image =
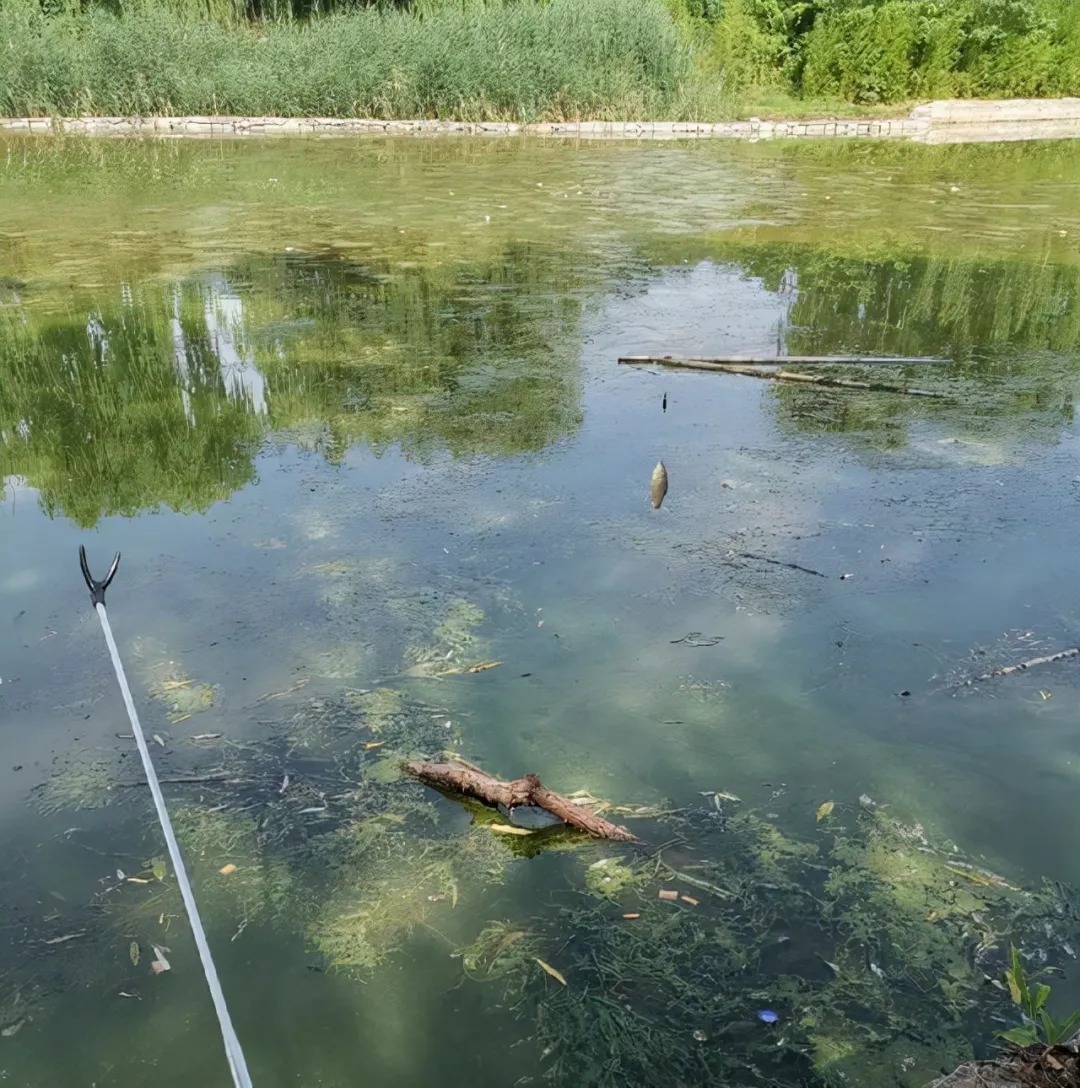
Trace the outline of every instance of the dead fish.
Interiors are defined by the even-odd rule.
[[[650,496],[654,509],[659,509],[668,491],[668,477],[664,462],[659,460],[652,474],[650,488]]]

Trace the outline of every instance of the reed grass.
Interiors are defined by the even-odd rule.
[[[218,18],[193,18],[193,5],[137,3],[120,16],[102,7],[44,15],[36,0],[0,0],[0,114],[19,116],[95,114],[114,115],[210,114],[454,119],[467,121],[685,118],[718,112],[722,89],[718,78],[705,78],[695,63],[694,47],[660,0],[581,0],[431,7],[419,13],[374,7],[312,19],[242,20],[227,17],[232,0],[215,0]]]

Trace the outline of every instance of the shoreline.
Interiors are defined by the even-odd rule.
[[[862,119],[767,120],[756,118],[728,122],[602,121],[532,123],[333,118],[201,116],[0,118],[0,135],[148,136],[162,138],[238,138],[296,136],[520,136],[569,139],[656,141],[715,139],[757,140],[823,138],[904,140],[932,144],[1068,139],[1080,137],[1080,98],[1051,99],[941,100],[918,105],[903,117]]]

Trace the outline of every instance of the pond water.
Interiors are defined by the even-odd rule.
[[[921,1084],[1017,1020],[997,979],[1011,939],[1052,968],[1056,1013],[1080,1004],[1074,884],[1080,883],[1078,680],[1076,658],[968,685],[964,680],[1080,643],[1080,590],[1073,574],[1080,509],[1080,146],[1060,144],[936,148],[862,144],[637,146],[503,141],[182,142],[0,142],[0,444],[4,475],[0,617],[0,818],[7,854],[0,880],[0,1078],[22,1085],[228,1084],[217,1026],[164,850],[100,629],[77,570],[80,542],[101,571],[122,550],[109,613],[190,866],[235,1024],[257,1085]],[[450,749],[506,779],[533,771],[555,790],[588,790],[651,845],[627,848],[492,831],[501,821],[400,777],[399,760]],[[877,379],[940,393],[937,399],[616,364],[620,354],[868,354],[942,355],[948,365],[882,370]],[[649,474],[663,458],[671,487],[660,510],[649,504]]]

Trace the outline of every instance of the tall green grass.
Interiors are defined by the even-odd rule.
[[[249,21],[197,19],[167,3],[140,2],[121,17],[101,8],[44,16],[35,0],[0,0],[0,114],[19,116],[51,114],[217,114],[529,120],[595,118],[678,118],[713,109],[703,98],[719,92],[717,80],[702,81],[691,46],[660,0],[568,0],[432,7],[422,14],[375,8],[307,20]],[[232,0],[206,0],[222,6]]]
[[[918,98],[1080,95],[1080,0],[0,0],[0,114],[261,114],[505,120],[649,119],[718,120],[751,103],[803,101],[885,106]]]

